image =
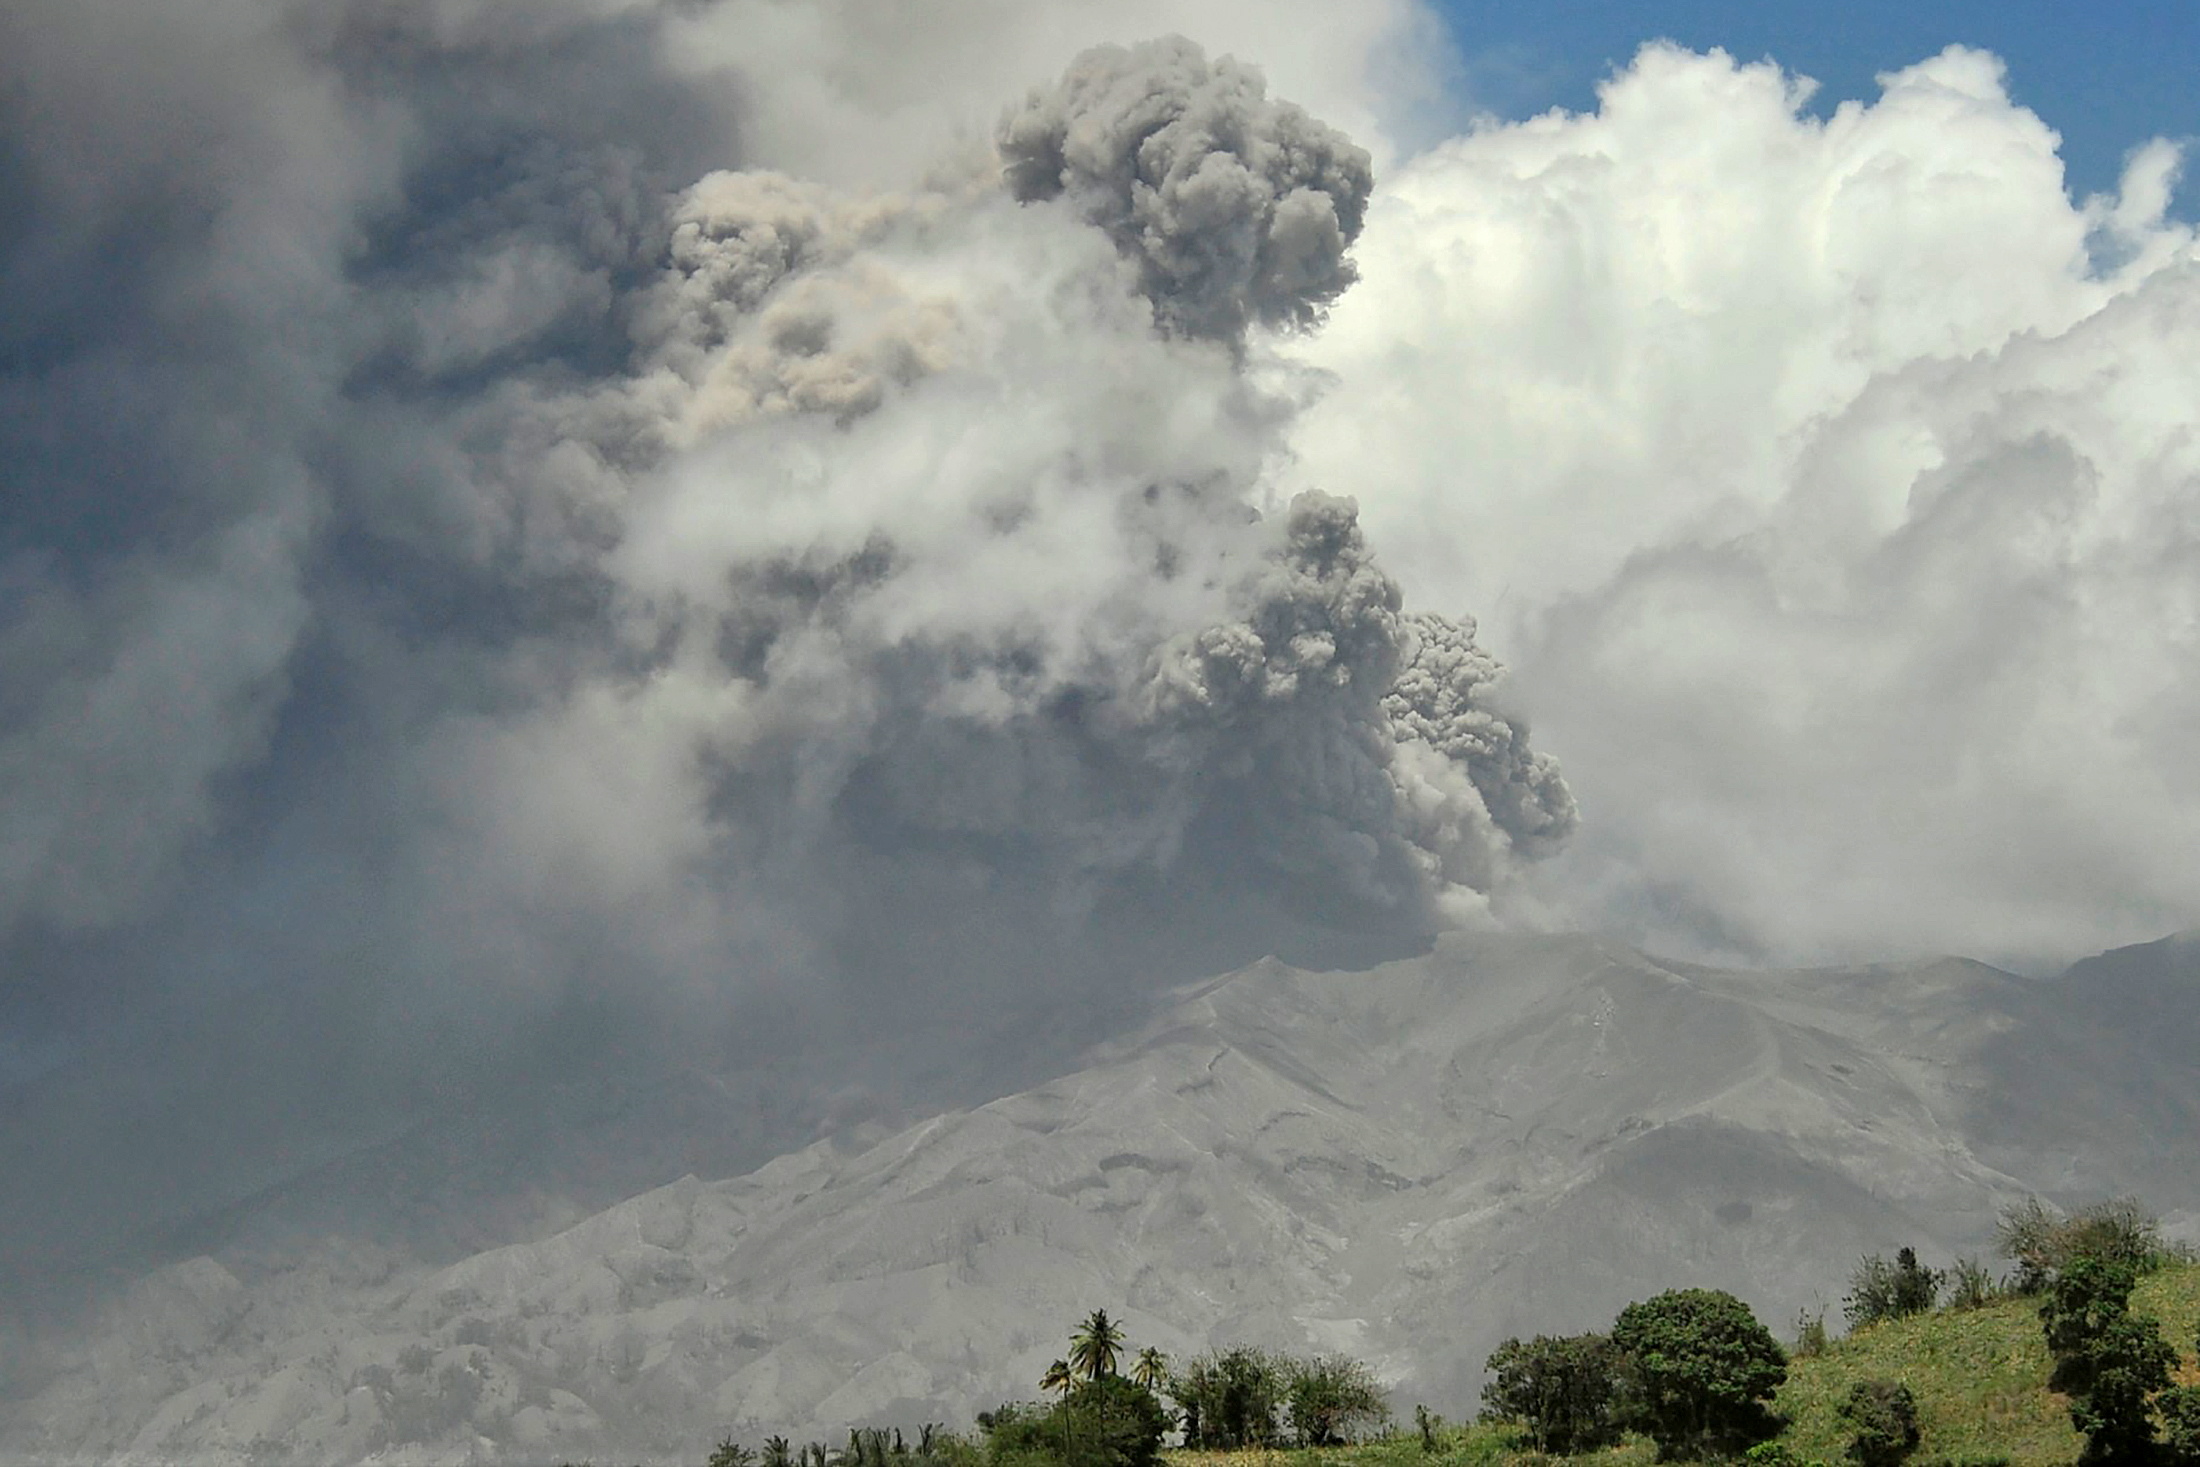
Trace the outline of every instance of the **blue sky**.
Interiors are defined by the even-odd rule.
[[[1812,110],[1828,111],[1842,99],[1876,97],[1875,74],[1921,60],[1955,41],[1991,50],[2008,62],[2012,95],[2062,133],[2070,189],[2079,196],[2113,187],[2129,150],[2153,136],[2187,137],[2200,132],[2200,4],[2192,0],[2134,0],[2092,8],[2062,0],[1985,0],[1932,4],[1864,0],[1806,5],[1787,0],[1558,0],[1528,6],[1484,0],[1434,0],[1451,23],[1467,63],[1466,90],[1477,106],[1512,119],[1559,105],[1576,110],[1594,106],[1594,84],[1646,40],[1665,36],[1699,50],[1720,46],[1744,61],[1767,57],[1821,82]],[[2197,194],[2189,165],[2178,212],[2189,217]]]

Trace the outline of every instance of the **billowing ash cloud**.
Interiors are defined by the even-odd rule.
[[[1084,54],[1053,90],[1037,91],[1002,121],[998,137],[1009,186],[1022,201],[1066,197],[1134,261],[1163,325],[1186,334],[1231,340],[1250,323],[1309,326],[1356,278],[1346,251],[1361,230],[1372,182],[1368,153],[1292,104],[1269,100],[1257,69],[1227,60],[1211,66],[1199,48],[1179,38],[1129,48],[1103,47]]]
[[[960,859],[1049,886],[1049,910],[1085,911],[1118,873],[1192,868],[1230,884],[1287,874],[1292,890],[1421,925],[1499,880],[1516,851],[1542,853],[1572,819],[1563,785],[1488,708],[1486,658],[1394,720],[1390,691],[1423,647],[1471,645],[1471,629],[1403,619],[1398,588],[1369,560],[1350,501],[1304,495],[1276,529],[1246,512],[1286,414],[1231,365],[1255,319],[1306,323],[1346,280],[1337,207],[1321,194],[1336,255],[1323,270],[1293,273],[1269,260],[1280,220],[1314,196],[1278,159],[1300,156],[1309,177],[1359,171],[1342,207],[1356,230],[1366,159],[1295,109],[1264,102],[1257,73],[1178,42],[1081,58],[1061,92],[1110,79],[1077,124],[1123,135],[1140,107],[1179,120],[1147,141],[1160,174],[1265,180],[1196,225],[1187,199],[1136,239],[1094,215],[1085,189],[1040,198],[1026,185],[1020,113],[1003,126],[1002,162],[909,196],[845,198],[769,174],[712,174],[675,204],[669,267],[640,318],[648,374],[611,390],[624,412],[645,401],[667,443],[688,451],[657,470],[614,567],[661,672],[726,683],[754,733],[707,730],[723,787],[766,791],[734,824],[876,849],[952,847]],[[1180,334],[1223,340],[1231,359],[1171,341]],[[1140,259],[1127,292],[1109,245]]]
[[[1411,612],[1362,539],[1352,498],[1268,493],[1295,403],[1260,384],[1268,330],[1310,326],[1345,287],[1370,188],[1367,154],[1264,89],[1259,72],[1179,40],[1089,52],[1002,123],[998,148],[946,145],[896,192],[774,169],[766,140],[791,128],[761,61],[713,71],[708,25],[681,6],[330,3],[220,6],[116,29],[82,6],[36,6],[8,22],[6,218],[32,221],[7,239],[0,450],[16,476],[0,516],[0,918],[14,1030],[81,1040],[96,1015],[259,992],[288,1017],[252,1042],[312,1074],[311,1125],[377,1124],[430,1097],[672,1048],[720,1065],[754,1050],[830,1055],[1248,958],[1324,924],[1398,937],[1485,915],[1520,862],[1555,850],[1574,814],[1553,764],[1530,750],[1468,623]],[[912,1038],[865,1083],[944,1059]]]
[[[1242,760],[1251,786],[1239,802],[1260,821],[1258,850],[1313,879],[1344,880],[1360,899],[1390,906],[1425,892],[1488,890],[1512,850],[1545,855],[1572,829],[1575,807],[1551,759],[1529,752],[1520,733],[1487,706],[1486,690],[1500,670],[1474,643],[1472,625],[1401,612],[1398,586],[1375,566],[1358,529],[1356,504],[1309,491],[1292,502],[1283,547],[1245,588],[1243,618],[1177,640],[1165,648],[1148,696],[1163,727],[1202,733],[1199,767],[1227,769]]]

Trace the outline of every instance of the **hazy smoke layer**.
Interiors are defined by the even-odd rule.
[[[1773,68],[1653,46],[1606,86],[1598,113],[1482,129],[1413,160],[1379,194],[1357,254],[1365,280],[1305,350],[1338,384],[1293,436],[1307,478],[1358,474],[1369,533],[1414,595],[1484,607],[1589,817],[1569,853],[1543,870],[1558,921],[1617,930],[1667,949],[1793,961],[1950,951],[2038,964],[2200,923],[2200,788],[2189,753],[2199,728],[2200,460],[2188,407],[2200,393],[2200,268],[2190,227],[2165,216],[2179,155],[2165,142],[2136,150],[2119,197],[2070,201],[2047,125],[2009,100],[1995,59],[1958,48],[1885,79],[1880,99],[1807,116],[1804,87]]]
[[[1367,153],[1185,40],[1089,52],[1000,124],[999,145],[940,142],[897,192],[768,167],[835,151],[829,139],[769,146],[801,114],[764,58],[716,70],[709,28],[684,8],[628,4],[330,4],[231,4],[119,27],[105,7],[33,6],[7,23],[7,236],[0,451],[15,475],[0,520],[0,921],[12,1033],[74,1041],[151,997],[282,996],[249,1044],[313,1077],[307,1109],[367,1122],[442,1093],[677,1049],[713,1061],[905,1038],[878,1087],[973,1023],[1255,955],[1318,922],[1397,936],[1483,915],[1519,860],[1552,852],[1574,819],[1554,764],[1530,750],[1467,623],[1410,613],[1362,539],[1351,498],[1268,493],[1294,402],[1255,380],[1271,329],[1311,326],[1345,287],[1371,181]]]

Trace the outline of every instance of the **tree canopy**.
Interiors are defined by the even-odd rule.
[[[1728,1455],[1778,1434],[1779,1421],[1769,1409],[1770,1398],[1786,1376],[1786,1352],[1740,1299],[1721,1290],[1690,1289],[1670,1291],[1623,1309],[1611,1334],[1612,1343],[1627,1356],[1632,1395],[1628,1416],[1657,1443],[1661,1456]]]

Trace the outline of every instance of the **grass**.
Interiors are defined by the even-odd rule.
[[[1316,1449],[1261,1449],[1233,1452],[1181,1450],[1163,1453],[1168,1467],[1505,1467],[1561,1461],[1586,1467],[1652,1467],[1656,1451],[1646,1439],[1632,1439],[1617,1447],[1566,1459],[1553,1459],[1522,1448],[1518,1429],[1501,1424],[1445,1425],[1438,1433],[1438,1451],[1425,1452],[1419,1432],[1409,1427],[1383,1438],[1350,1446]]]
[[[1942,1311],[1872,1326],[1835,1342],[1822,1356],[1796,1361],[1775,1403],[1792,1423],[1782,1440],[1801,1461],[1842,1462],[1849,1435],[1837,1413],[1855,1381],[1877,1378],[1905,1383],[1916,1397],[1922,1436],[1917,1462],[2005,1459],[2019,1467],[2073,1463],[2083,1442],[2070,1424],[2066,1399],[2047,1390],[2049,1366],[2035,1300],[2010,1299],[1970,1311]],[[2181,1356],[2180,1381],[2200,1382],[2194,1359],[2194,1335],[2200,1328],[2200,1266],[2168,1266],[2142,1280],[2133,1298],[2134,1310],[2155,1315]]]
[[[1914,1464],[2008,1462],[2014,1467],[2069,1467],[2078,1457],[2082,1440],[2070,1425],[2066,1399],[2047,1390],[2049,1365],[2034,1299],[2008,1299],[1971,1311],[1943,1311],[1877,1325],[1835,1341],[1820,1355],[1794,1361],[1775,1405],[1791,1422],[1781,1441],[1797,1461],[1842,1464],[1851,1432],[1837,1415],[1854,1382],[1888,1378],[1909,1386],[1917,1401],[1922,1439]],[[1551,1461],[1522,1447],[1516,1430],[1500,1425],[1445,1426],[1436,1453],[1424,1452],[1419,1434],[1410,1427],[1378,1441],[1329,1449],[1166,1453],[1168,1467],[1526,1467]],[[2143,1278],[2132,1302],[2135,1310],[2154,1315],[2180,1354],[2179,1383],[2200,1384],[2194,1337],[2200,1330],[2200,1265],[2174,1265]],[[1570,1460],[1586,1467],[1649,1467],[1655,1456],[1647,1441],[1632,1439],[1618,1447]]]

